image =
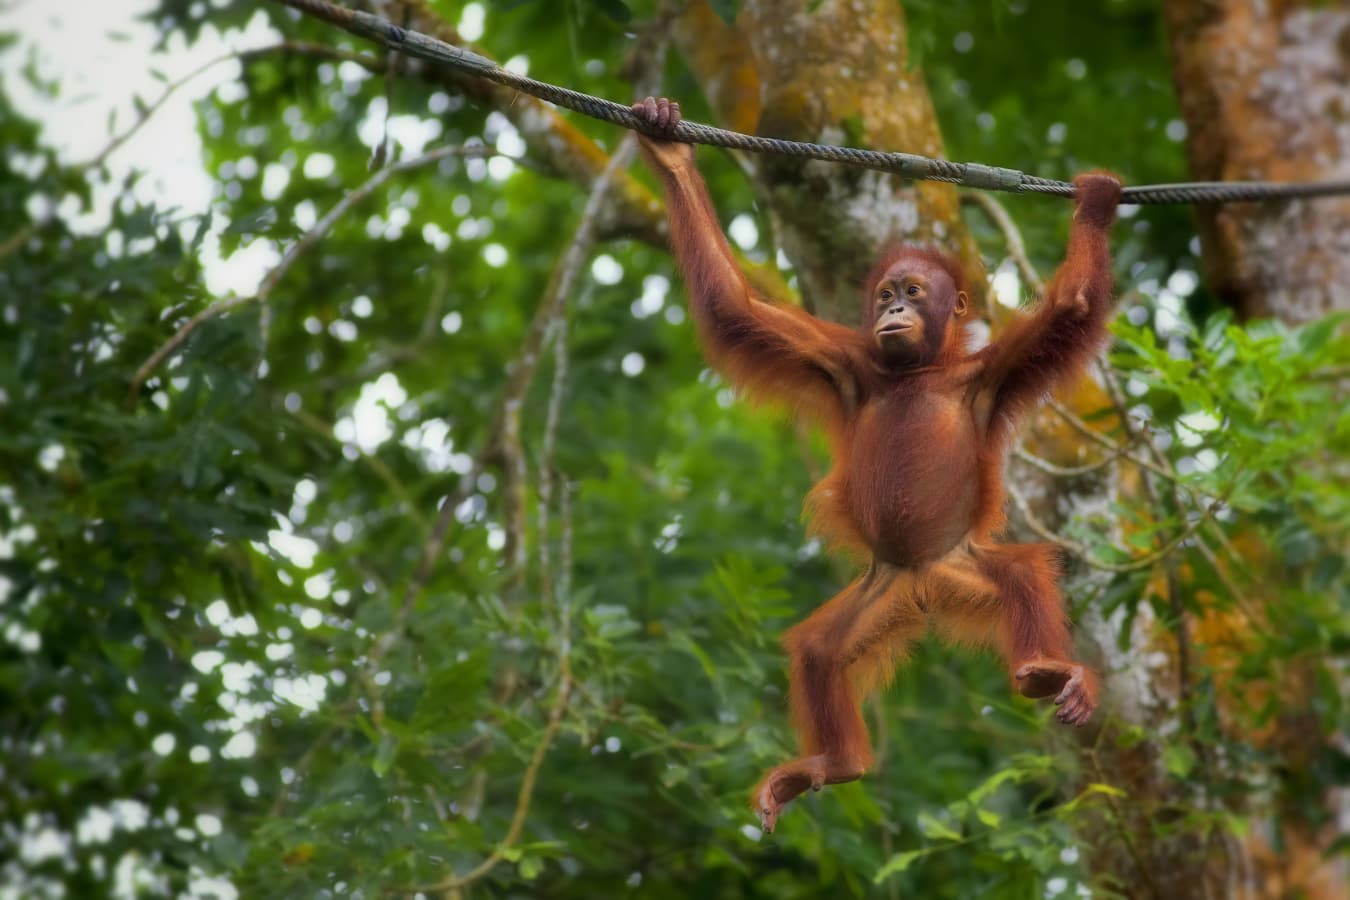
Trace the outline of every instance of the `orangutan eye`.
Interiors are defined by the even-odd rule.
[[[881,300],[885,301],[889,301],[895,295],[889,290],[883,290],[880,294]]]
[[[920,293],[920,288],[916,285],[910,285],[907,290],[907,294],[910,296],[916,296]]]

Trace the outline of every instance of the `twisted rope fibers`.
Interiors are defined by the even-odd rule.
[[[585,115],[643,133],[687,143],[820,160],[895,173],[910,179],[946,182],[977,189],[1073,197],[1075,188],[1070,182],[1032,176],[1017,170],[974,163],[959,163],[910,154],[792,141],[739,133],[683,120],[671,131],[661,131],[637,116],[628,106],[510,72],[475,52],[402,27],[363,11],[347,9],[322,0],[276,0],[285,5],[405,55],[449,66]],[[1350,194],[1350,179],[1304,183],[1246,182],[1198,182],[1125,187],[1121,199],[1122,204],[1207,203],[1249,202]]]

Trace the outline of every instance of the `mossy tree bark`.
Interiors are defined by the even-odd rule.
[[[1164,4],[1177,97],[1188,128],[1187,151],[1195,179],[1307,181],[1350,177],[1350,9],[1345,4],[1302,0],[1275,3],[1252,0],[1171,0]],[[1207,275],[1212,288],[1244,316],[1276,316],[1290,323],[1306,322],[1336,309],[1350,308],[1350,196],[1300,201],[1199,207],[1197,213]]]

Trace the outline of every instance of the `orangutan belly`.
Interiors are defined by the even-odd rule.
[[[922,390],[876,398],[861,412],[850,449],[846,494],[856,525],[877,559],[901,565],[911,565],[941,557],[959,543],[974,524],[979,498],[976,457],[978,436],[972,414],[960,398]]]

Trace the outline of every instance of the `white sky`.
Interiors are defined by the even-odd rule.
[[[154,27],[138,19],[153,7],[151,0],[8,0],[0,10],[0,30],[18,32],[21,49],[0,56],[0,69],[7,90],[22,110],[42,124],[45,140],[71,161],[86,161],[108,142],[108,113],[116,111],[118,133],[135,122],[133,96],[153,101],[165,86],[150,74],[153,68],[174,81],[206,61],[234,50],[263,45],[277,39],[259,12],[245,33],[233,32],[224,37],[209,27],[191,52],[178,36],[161,56],[150,54],[157,35]],[[108,163],[118,177],[133,168],[151,173],[137,190],[157,199],[171,198],[185,210],[204,211],[210,200],[210,181],[202,170],[192,103],[221,83],[238,77],[239,63],[227,60],[179,90]],[[61,93],[55,103],[34,93],[17,72],[34,52],[43,77],[60,79]]]
[[[0,31],[17,32],[21,46],[0,56],[0,76],[17,106],[42,125],[44,140],[70,162],[83,162],[98,154],[110,139],[109,115],[116,113],[114,132],[123,133],[135,120],[133,97],[154,103],[166,86],[151,74],[153,69],[173,83],[205,62],[235,50],[265,45],[278,39],[259,12],[244,31],[223,35],[207,27],[191,51],[179,35],[162,54],[152,54],[157,30],[140,18],[154,6],[152,0],[7,0],[0,9]],[[175,207],[187,214],[203,213],[211,203],[212,180],[203,171],[193,103],[220,84],[238,78],[239,63],[227,60],[211,68],[178,90],[107,162],[112,178],[95,189],[95,209],[75,222],[80,229],[97,230],[106,224],[108,207],[130,170],[143,172],[134,189],[138,199]],[[256,287],[262,261],[251,265],[218,265],[213,242],[206,249],[208,284],[215,293],[249,293]],[[18,71],[33,57],[43,78],[59,80],[61,92],[55,102],[33,91]]]

